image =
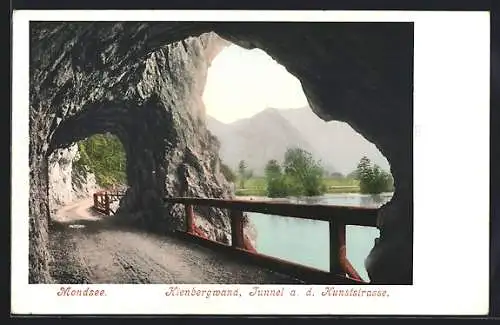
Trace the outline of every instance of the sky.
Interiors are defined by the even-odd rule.
[[[259,49],[247,50],[235,45],[230,45],[220,52],[213,61],[208,71],[208,75],[203,97],[207,114],[224,123],[230,123],[236,120],[252,116],[268,107],[279,108],[299,108],[307,105],[307,100],[303,92],[300,81],[263,51]]]

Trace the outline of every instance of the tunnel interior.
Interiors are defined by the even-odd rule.
[[[218,143],[203,126],[204,105],[201,99],[209,63],[227,43],[222,38],[246,48],[261,48],[300,80],[311,108],[321,119],[344,121],[377,146],[390,163],[395,182],[395,191],[392,201],[381,209],[379,220],[381,237],[367,260],[370,277],[374,283],[408,284],[412,282],[412,142],[413,27],[412,23],[204,23],[132,22],[31,22],[30,135],[30,283],[44,282],[48,277],[46,244],[49,213],[47,205],[48,181],[48,156],[56,149],[67,147],[94,134],[108,132],[117,136],[123,144],[127,155],[127,178],[130,188],[122,206],[135,224],[157,228],[172,227],[174,207],[164,207],[161,198],[167,196],[228,197],[229,188],[218,170]],[[212,218],[223,227],[229,226],[224,218]]]

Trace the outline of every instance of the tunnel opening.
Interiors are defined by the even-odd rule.
[[[139,23],[110,22],[97,24],[91,28],[84,23],[75,24],[76,45],[69,55],[59,55],[67,50],[62,39],[57,39],[57,29],[52,33],[45,32],[56,27],[41,22],[32,34],[32,77],[30,81],[30,114],[31,120],[30,165],[33,173],[42,176],[30,179],[30,282],[44,278],[46,204],[43,192],[48,180],[43,178],[47,149],[64,147],[65,136],[85,138],[78,133],[94,134],[97,129],[114,129],[127,150],[127,181],[131,185],[125,205],[136,223],[162,230],[166,216],[180,216],[183,212],[164,206],[161,200],[163,196],[229,197],[233,195],[220,171],[224,169],[214,152],[218,141],[202,127],[204,115],[201,97],[208,63],[219,50],[211,48],[211,37],[201,33],[213,30],[222,37],[246,48],[259,48],[271,55],[301,81],[310,108],[324,121],[336,120],[346,122],[378,146],[391,162],[395,190],[392,200],[381,209],[381,244],[373,257],[375,283],[411,283],[412,251],[412,212],[411,139],[412,25],[368,24],[220,23],[208,26],[192,24],[183,29],[165,22]],[[227,221],[213,217],[213,222],[228,230]],[[62,57],[57,65],[47,64]],[[290,39],[279,35],[295,35]],[[48,53],[42,61],[36,59]],[[45,51],[53,45],[53,51]]]
[[[318,160],[325,172],[324,176],[333,184],[338,180],[338,190],[332,185],[333,190],[350,192],[348,186],[353,184],[352,192],[360,192],[367,194],[389,193],[394,189],[390,165],[387,159],[374,144],[352,128],[349,123],[337,120],[326,121],[313,112],[299,80],[261,49],[245,49],[235,44],[231,43],[215,57],[209,68],[203,96],[206,113],[206,126],[222,144],[219,153],[227,175],[237,188],[234,194],[249,195],[243,192],[250,189],[238,186],[244,173],[239,172],[239,164],[242,160],[251,175],[262,179],[265,175],[265,165],[272,159],[281,161],[287,148],[298,147],[309,152],[314,160]],[[376,174],[383,174],[388,180],[388,184],[367,184],[362,190],[357,170],[360,163],[376,178]],[[254,194],[262,196],[265,192],[265,183],[256,181],[257,185],[251,184],[247,186],[255,190]],[[342,184],[343,179],[348,183]]]
[[[72,143],[68,146],[55,149],[48,157],[49,164],[48,168],[49,178],[49,201],[51,220],[57,219],[58,209],[79,204],[85,205],[84,211],[88,211],[92,206],[92,200],[93,194],[103,191],[113,193],[124,192],[128,189],[127,178],[127,157],[125,149],[120,139],[112,133],[106,132],[92,135],[84,139]],[[113,198],[109,205],[113,212],[119,211],[120,199]],[[66,212],[63,217],[68,217],[68,212]]]
[[[326,122],[312,111],[299,80],[261,49],[246,49],[230,42],[211,62],[203,95],[207,127],[220,143],[221,172],[231,184],[233,193],[237,199],[252,200],[270,200],[297,203],[378,208],[391,201],[395,187],[388,160],[375,145],[353,129],[347,122],[332,120]],[[247,232],[257,252],[325,270],[329,269],[328,222],[285,218],[257,213],[247,213]],[[376,228],[349,225],[346,230],[347,254],[363,280],[370,281],[364,262],[380,233]]]
[[[118,137],[110,133],[104,134],[96,134],[84,140],[78,142],[79,158],[76,162],[76,167],[82,170],[87,170],[95,175],[97,183],[101,188],[105,189],[122,188],[127,186],[126,165],[126,155],[124,147]]]
[[[88,171],[94,177],[96,185],[93,193],[88,192],[88,197],[98,193],[99,200],[107,200],[106,195],[111,201],[110,209],[104,209],[118,216],[113,220],[122,225],[141,228],[158,232],[162,232],[171,227],[171,222],[164,212],[161,200],[167,190],[166,185],[166,155],[172,147],[172,143],[180,136],[172,126],[175,116],[161,104],[155,95],[137,105],[130,105],[122,101],[108,100],[87,106],[81,111],[62,121],[52,135],[49,149],[51,153],[73,146],[79,155],[75,163],[77,169]],[[169,185],[177,187],[178,183]]]

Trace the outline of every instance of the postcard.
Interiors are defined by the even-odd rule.
[[[483,315],[488,312],[489,268],[489,12],[340,11],[19,11],[13,13],[12,272],[12,314],[210,314],[395,315],[442,314]]]

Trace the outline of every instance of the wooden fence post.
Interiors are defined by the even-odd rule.
[[[360,281],[365,281],[361,277],[357,271],[347,258],[346,235],[346,224],[337,224],[337,226],[339,254],[340,272],[343,274],[347,274],[351,278]]]
[[[190,234],[192,234],[194,230],[193,227],[193,214],[194,216],[193,206],[188,204],[186,206],[185,204],[186,218],[186,232]]]
[[[341,255],[340,250],[345,243],[345,225],[337,222],[333,220],[329,220],[329,240],[330,248],[329,246],[330,251],[329,256],[330,254],[330,273],[337,274],[343,274],[344,272],[341,266],[340,259]]]
[[[243,223],[243,212],[239,210],[230,210],[231,226],[231,243],[232,247],[237,248],[244,248],[244,244]]]
[[[97,210],[98,206],[98,198],[96,193],[94,193],[93,196],[93,200],[94,204],[93,202],[94,208],[96,208]]]
[[[105,206],[104,209],[105,209],[105,213],[106,215],[110,215],[110,201],[108,193],[106,191],[104,198],[105,203],[104,201]]]

